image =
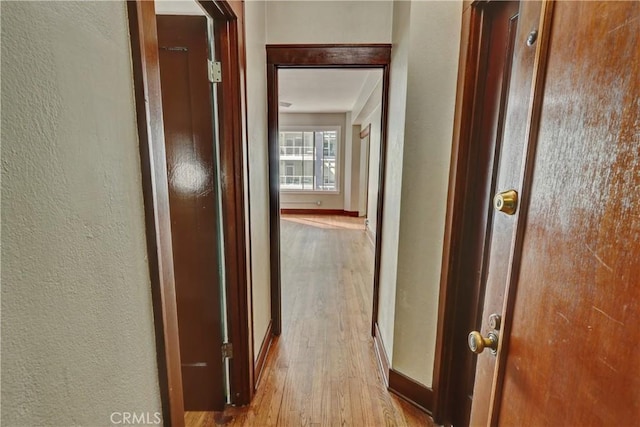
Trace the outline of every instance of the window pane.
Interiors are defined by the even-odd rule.
[[[338,131],[308,131],[298,132],[284,131],[279,133],[280,169],[280,185],[283,190],[327,191],[337,191],[337,167]]]

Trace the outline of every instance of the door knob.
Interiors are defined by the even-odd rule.
[[[510,190],[502,192],[495,195],[493,202],[494,202],[494,208],[498,211],[502,212],[508,215],[512,215],[516,212],[518,199],[518,193],[514,190]]]
[[[498,339],[498,335],[494,332],[489,332],[488,337],[483,337],[480,332],[474,331],[469,334],[468,339],[468,344],[471,351],[476,354],[479,354],[483,352],[485,348],[490,348],[493,354],[497,354]]]

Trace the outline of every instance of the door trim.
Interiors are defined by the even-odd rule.
[[[480,106],[478,89],[483,71],[483,60],[488,53],[481,50],[484,29],[483,20],[484,8],[487,2],[465,2],[462,13],[461,43],[460,47],[458,75],[448,193],[441,271],[433,384],[434,396],[433,418],[437,424],[452,424],[456,390],[455,374],[465,367],[454,356],[455,338],[468,332],[462,329],[466,321],[467,314],[477,311],[482,302],[465,297],[460,290],[465,270],[464,244],[467,236],[463,233],[467,229],[465,210],[466,190],[476,181],[478,174],[468,174],[468,166],[471,160],[471,147],[474,142],[474,131],[479,125],[478,110]],[[480,165],[475,169],[477,173],[486,173],[491,167],[490,163]],[[471,294],[478,294],[477,286],[466,291]],[[481,256],[481,253],[474,253],[473,257]]]
[[[483,301],[468,296],[480,294],[478,285],[464,287],[465,271],[470,258],[462,252],[468,237],[463,232],[468,229],[469,218],[465,214],[468,207],[465,203],[466,190],[477,180],[478,174],[485,174],[493,166],[489,163],[477,165],[473,174],[468,173],[472,150],[481,117],[482,78],[487,54],[483,49],[485,8],[492,3],[484,1],[465,2],[462,14],[462,29],[452,147],[440,287],[433,387],[435,392],[435,400],[433,416],[435,423],[451,425],[456,404],[455,397],[457,381],[455,377],[464,367],[454,355],[456,337],[465,336],[468,332],[464,327],[470,313],[482,313]],[[544,66],[553,4],[546,1],[543,5],[544,31],[539,41],[535,67],[537,77],[533,84],[537,91],[544,82],[544,76],[537,76],[539,68]],[[525,188],[530,184],[532,171],[528,166],[533,152],[529,149],[523,172]],[[509,315],[503,327],[502,348],[506,349],[508,345]],[[532,102],[533,122],[538,120],[540,102],[537,98]],[[505,295],[505,311],[510,314],[513,304],[509,289]],[[528,145],[536,138],[530,122],[527,134]],[[510,283],[514,282],[518,269],[518,259],[509,279]],[[515,251],[522,242],[522,231],[518,228]],[[504,370],[504,356],[497,367],[499,378]],[[526,212],[526,195],[519,205],[522,212]],[[471,257],[482,256],[477,251]]]
[[[281,281],[280,258],[280,216],[278,162],[279,157],[278,140],[278,86],[277,73],[279,68],[377,68],[383,70],[382,109],[378,203],[377,201],[377,211],[376,237],[371,335],[375,335],[375,324],[377,320],[382,227],[384,191],[388,104],[389,74],[391,55],[391,44],[301,44],[299,45],[267,45],[268,142],[269,174],[270,247],[272,333],[277,336],[281,334]]]
[[[167,177],[155,7],[153,1],[137,0],[127,2],[132,54],[133,73],[141,165],[147,247],[153,307],[159,382],[163,416],[166,425],[184,426],[184,412],[176,301]],[[249,293],[247,277],[243,168],[243,151],[244,147],[243,116],[245,105],[241,92],[244,81],[241,75],[244,65],[243,16],[243,4],[239,1],[215,0],[197,0],[215,23],[216,50],[223,65],[223,74],[227,77],[219,90],[218,103],[223,99],[228,108],[220,109],[220,156],[222,175],[234,178],[224,182],[222,187],[223,221],[225,240],[225,263],[229,333],[234,345],[234,357],[231,363],[230,380],[232,402],[239,405],[247,404],[252,396],[253,357],[249,344],[252,330],[249,322],[247,297]]]

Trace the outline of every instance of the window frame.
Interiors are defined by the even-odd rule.
[[[279,186],[280,193],[291,195],[299,194],[304,195],[314,194],[321,195],[339,195],[343,192],[341,190],[342,156],[343,145],[342,136],[342,126],[338,125],[285,125],[278,128],[278,150],[280,150],[280,132],[318,132],[335,131],[337,135],[336,138],[337,143],[336,156],[336,178],[335,182],[336,190],[296,189],[286,189]],[[278,175],[278,181],[283,176],[279,170]],[[278,160],[279,164],[283,159],[279,156]]]

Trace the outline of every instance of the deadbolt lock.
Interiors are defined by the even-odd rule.
[[[501,192],[496,195],[493,200],[495,209],[508,215],[512,215],[516,212],[518,200],[518,193],[514,190],[509,190],[507,191]]]

